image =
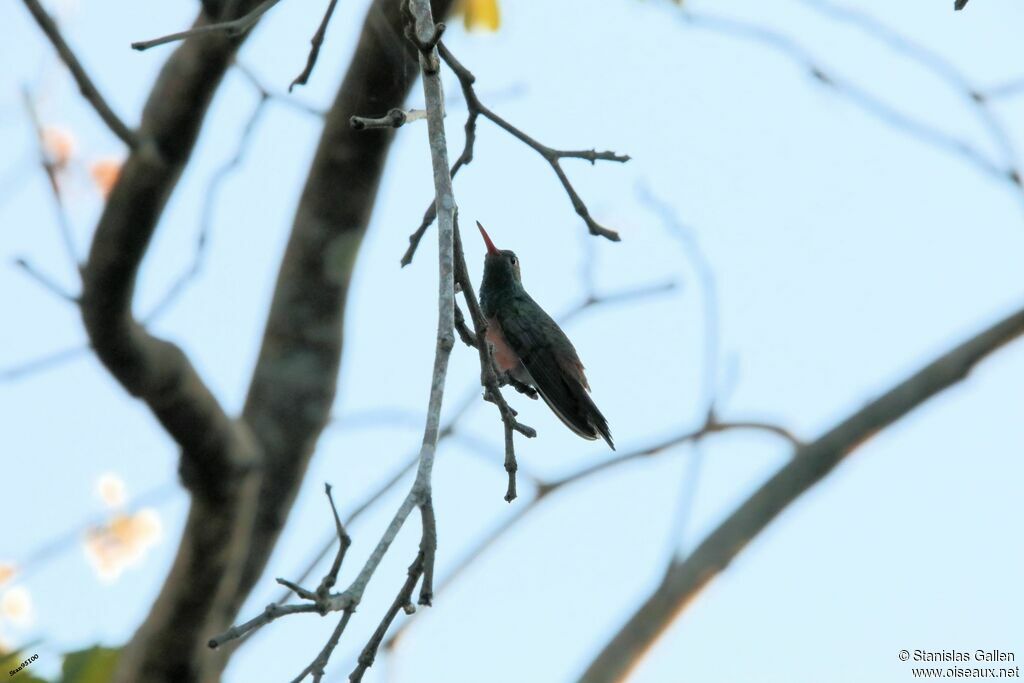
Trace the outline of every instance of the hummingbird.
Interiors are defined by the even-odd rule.
[[[607,421],[589,395],[590,387],[584,373],[584,368],[573,345],[558,325],[525,290],[522,284],[519,260],[511,250],[498,250],[481,224],[476,222],[487,248],[480,294],[481,309],[487,321],[486,341],[492,347],[494,360],[499,370],[534,388],[552,411],[574,433],[588,440],[604,439],[611,448],[615,449]]]

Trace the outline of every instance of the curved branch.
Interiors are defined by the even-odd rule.
[[[56,23],[37,0],[23,0],[26,6],[55,49],[76,82],[83,96],[87,100],[111,131],[130,148],[135,148],[138,143],[138,136],[114,112],[93,83],[73,51],[63,38]]]
[[[894,423],[937,394],[967,377],[976,364],[1006,344],[1024,334],[1024,309],[1021,309],[943,355],[859,410],[813,442],[799,449],[792,460],[769,479],[701,542],[690,556],[671,562],[661,584],[595,658],[580,679],[580,683],[607,683],[623,680],[656,640],[696,595],[736,557],[748,543],[802,494],[824,478],[848,455],[878,432]]]

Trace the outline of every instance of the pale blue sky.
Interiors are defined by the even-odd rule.
[[[775,420],[810,439],[911,371],[1023,302],[1024,202],[1010,187],[949,154],[889,127],[814,80],[792,59],[766,47],[685,23],[671,2],[537,3],[505,0],[500,33],[470,36],[456,27],[445,37],[453,52],[477,74],[479,94],[511,121],[552,147],[611,149],[634,157],[626,166],[566,162],[566,170],[599,221],[622,232],[621,244],[593,241],[599,291],[679,280],[675,294],[586,313],[568,327],[621,451],[695,425],[700,404],[702,322],[698,279],[658,218],[637,197],[644,182],[691,225],[718,279],[724,417]],[[763,533],[686,611],[635,673],[634,681],[904,681],[912,677],[898,650],[1000,648],[1024,657],[1024,559],[1018,522],[1024,477],[1023,346],[1017,342],[987,361],[970,377],[867,444]],[[421,615],[396,652],[371,670],[369,681],[566,681],[579,672],[658,579],[673,545],[676,502],[691,449],[610,471],[546,501]],[[44,636],[37,673],[57,669],[57,653],[98,642],[119,646],[139,625],[169,565],[188,501],[176,483],[176,450],[143,406],[129,398],[94,359],[86,357],[0,387],[4,492],[0,502],[0,559],[15,560],[102,511],[91,486],[100,472],[117,471],[135,494],[172,485],[160,504],[165,540],[114,584],[97,583],[77,544],[25,578],[37,612],[32,630],[0,629],[17,643]],[[226,182],[216,211],[206,270],[154,330],[181,344],[230,411],[241,406],[284,241],[317,135],[316,119],[271,102],[240,170]],[[401,271],[397,263],[432,191],[424,125],[400,130],[359,262],[348,312],[338,414],[425,410],[435,325],[435,232],[429,232],[413,265]],[[84,159],[121,150],[83,102],[19,2],[0,6],[0,150],[0,261],[25,256],[73,289],[19,97],[22,83],[40,89],[42,117],[74,130]],[[550,169],[538,156],[482,120],[474,160],[454,185],[463,218],[483,221],[498,246],[518,251],[527,288],[553,314],[572,308],[580,296],[581,225]],[[779,29],[805,48],[822,66],[930,126],[967,141],[994,160],[1001,153],[964,99],[927,71],[852,27],[827,20],[800,2],[693,2],[686,7]],[[346,510],[417,448],[417,423],[402,429],[327,429],[270,568],[242,612],[248,617],[279,593],[273,576],[294,576],[331,528],[320,489],[327,479]],[[955,15],[947,1],[878,2],[856,5],[946,57],[983,89],[1024,75],[1019,39],[1024,6],[1010,0],[977,0]],[[185,27],[196,3],[78,2],[66,33],[116,109],[132,124],[168,48],[134,53],[127,44]],[[478,537],[528,499],[505,504],[500,425],[491,405],[479,404],[462,424],[489,447],[483,455],[457,442],[444,445],[436,469],[440,577]],[[141,274],[137,311],[148,310],[191,257],[206,185],[230,155],[257,94],[235,73],[220,91],[190,167],[169,206]],[[684,527],[689,546],[785,460],[787,449],[771,437],[737,433],[706,441],[693,518]],[[0,330],[0,369],[84,340],[77,313],[9,265],[1,265],[6,324]],[[290,680],[320,649],[334,622],[306,615],[265,628],[234,658],[228,683]],[[300,68],[323,2],[290,0],[273,9],[241,54],[264,82],[282,90]],[[518,445],[523,468],[549,478],[609,456],[604,444],[579,441],[541,405],[516,398],[514,404],[540,437]],[[330,680],[342,680],[401,580],[419,536],[414,520],[381,567],[331,664]],[[345,66],[367,2],[341,2],[311,84],[295,97],[325,107]],[[352,576],[397,504],[399,491],[355,525],[346,576]],[[76,236],[83,249],[101,206],[83,178],[68,190]],[[456,349],[445,408],[455,406],[476,381],[475,354]],[[1024,148],[1024,93],[992,106],[1017,148]],[[447,117],[453,154],[460,150],[463,109],[455,102]],[[479,275],[484,248],[467,235],[469,268]]]

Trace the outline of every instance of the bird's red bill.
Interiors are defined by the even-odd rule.
[[[482,225],[477,221],[477,225],[480,232],[487,247],[488,254],[496,254],[500,253],[498,249],[494,245],[489,236],[486,232]]]

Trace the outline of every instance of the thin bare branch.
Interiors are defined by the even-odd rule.
[[[296,85],[305,85],[311,75],[318,58],[325,36],[327,28],[336,6],[338,0],[329,0],[328,6],[317,30],[314,34],[311,40],[311,48],[307,58],[307,62],[303,70],[292,82],[289,86],[288,91],[291,92]]]
[[[999,99],[1012,97],[1024,92],[1024,77],[1020,77],[1005,82],[982,91],[981,96],[988,101]]]
[[[687,443],[699,442],[710,435],[724,432],[739,431],[749,431],[762,432],[776,436],[798,449],[801,445],[802,441],[784,427],[770,423],[755,421],[719,421],[713,417],[700,427],[641,448],[586,466],[571,474],[561,478],[555,479],[541,485],[541,491],[555,490],[608,469],[636,460],[660,454],[672,448]]]
[[[250,29],[257,23],[261,16],[277,4],[281,0],[265,0],[245,15],[232,20],[202,25],[183,31],[174,33],[150,40],[133,42],[131,46],[134,50],[143,51],[161,45],[184,40],[191,37],[214,33],[222,33],[231,38],[238,37]]]
[[[351,544],[351,540],[339,515],[332,494],[332,488],[329,484],[325,484],[325,492],[330,503],[335,524],[335,529],[339,543],[338,551],[330,569],[317,589],[316,594],[325,599],[330,590],[335,584],[346,553]]]
[[[804,48],[790,37],[775,30],[734,18],[686,10],[680,15],[689,25],[739,39],[763,44],[790,58],[801,66],[818,82],[825,85],[886,125],[903,132],[934,148],[961,159],[984,173],[1010,184],[1020,201],[1024,201],[1024,190],[1021,185],[1021,179],[1015,168],[1000,166],[971,144],[938,128],[911,117],[854,83],[828,71]]]
[[[345,629],[354,611],[350,609],[345,609],[330,638],[316,658],[291,682],[300,683],[307,675],[311,675],[314,683],[319,683],[324,676],[325,668]]]
[[[47,177],[53,198],[59,232],[66,254],[79,276],[81,275],[82,267],[69,218],[65,207],[57,174],[58,170],[57,161],[51,158],[51,154],[46,146],[45,131],[37,112],[32,98],[27,88],[22,91],[24,105],[36,134],[39,161]]]
[[[433,581],[437,543],[437,533],[435,513],[431,497],[426,497],[420,504],[422,529],[421,534],[420,551],[422,555],[423,577],[418,601],[420,605],[431,606],[433,597]]]
[[[325,118],[325,111],[303,101],[299,98],[273,89],[264,84],[251,68],[236,58],[233,63],[236,69],[264,99],[279,103],[301,112],[321,119]]]
[[[370,117],[354,115],[350,118],[350,124],[353,130],[358,130],[388,128],[398,128],[410,122],[425,119],[427,115],[426,111],[417,109],[403,110],[399,108],[392,108],[382,117]]]
[[[78,304],[78,298],[67,291],[49,276],[42,272],[23,257],[19,257],[15,259],[14,264],[29,277],[45,289],[55,296],[67,302],[74,304]]]
[[[136,132],[129,128],[113,111],[96,87],[73,51],[64,39],[56,23],[37,0],[23,0],[33,17],[57,52],[62,62],[66,65],[77,84],[82,95],[97,113],[110,130],[130,148],[135,148],[139,141]]]
[[[482,115],[541,155],[553,169],[566,192],[576,212],[584,221],[592,235],[601,236],[613,241],[620,241],[618,233],[599,224],[591,215],[588,209],[572,185],[561,166],[561,159],[575,158],[589,161],[593,164],[600,160],[624,163],[631,158],[626,155],[620,155],[610,151],[582,150],[558,150],[540,143],[484,105],[477,96],[474,86],[476,78],[466,67],[459,62],[443,43],[439,41],[438,48],[441,58],[452,70],[458,79],[469,111],[465,127],[466,135],[463,152],[450,171],[453,177],[461,167],[472,161],[477,117]],[[409,238],[410,245],[400,262],[404,266],[411,262],[422,236],[434,219],[429,207],[420,225]]]
[[[961,96],[986,130],[1003,157],[1002,162],[1007,168],[1008,173],[1017,174],[1017,153],[1008,131],[992,110],[983,93],[971,83],[966,74],[940,52],[934,51],[904,35],[867,12],[857,8],[838,5],[826,0],[802,0],[804,5],[833,20],[856,27],[872,39],[879,41],[930,71]]]
[[[667,232],[682,245],[685,257],[699,285],[703,323],[702,356],[701,360],[702,374],[702,391],[698,409],[709,413],[713,411],[716,403],[720,352],[720,331],[718,289],[714,271],[697,238],[695,230],[683,223],[670,204],[657,196],[643,183],[637,185],[637,195],[640,201],[659,217]]]
[[[242,130],[233,155],[213,173],[208,184],[202,207],[199,231],[192,260],[172,283],[154,306],[143,318],[143,323],[148,325],[166,313],[178,300],[185,290],[202,272],[205,262],[210,236],[212,232],[214,210],[224,183],[242,164],[255,130],[265,111],[265,106],[271,96],[261,90],[259,99]]]
[[[592,308],[606,304],[617,305],[673,292],[679,289],[680,283],[673,280],[661,282],[629,288],[603,294],[599,293],[590,293],[577,305],[560,318],[560,322],[567,322],[583,314]]]
[[[556,492],[609,469],[643,459],[671,453],[676,447],[689,443],[697,443],[717,433],[740,431],[762,432],[776,436],[796,446],[801,443],[789,430],[774,424],[755,421],[716,421],[710,418],[699,428],[690,430],[640,449],[621,454],[605,461],[584,467],[566,476],[548,481],[536,481],[535,494],[513,514],[506,518],[487,533],[467,552],[457,562],[445,575],[435,592],[441,593],[491,546],[539,506],[540,502]],[[384,645],[385,649],[392,648],[405,629],[404,625]]]
[[[208,640],[208,647],[215,649],[227,642],[241,637],[256,630],[282,616],[299,613],[314,613],[319,611],[318,605],[307,603],[292,605],[280,605],[276,603],[269,603],[261,614],[241,624],[233,626],[224,632]]]
[[[349,675],[349,683],[358,683],[369,668],[374,664],[377,652],[388,630],[400,610],[410,614],[415,613],[416,609],[411,600],[413,591],[424,570],[424,554],[422,549],[408,569],[406,580],[379,624],[359,656],[356,668]]]
[[[5,368],[0,368],[0,383],[20,380],[30,375],[57,367],[74,359],[84,357],[91,349],[90,344],[80,344],[41,355],[27,361],[23,361]]]

